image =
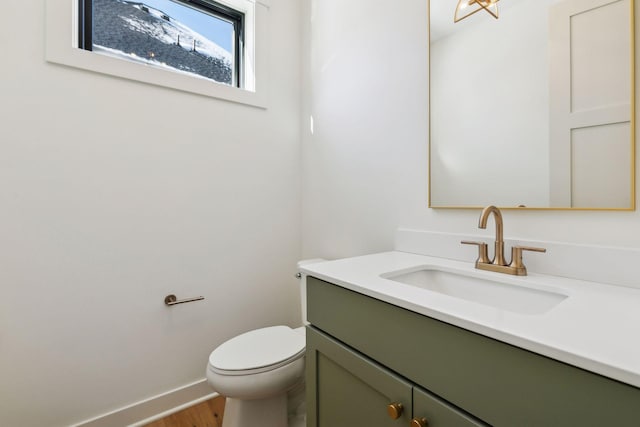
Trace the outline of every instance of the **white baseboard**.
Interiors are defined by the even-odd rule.
[[[201,402],[218,396],[218,393],[213,392],[205,378],[195,382],[135,403],[116,410],[82,422],[70,427],[105,427],[122,426],[139,427]]]

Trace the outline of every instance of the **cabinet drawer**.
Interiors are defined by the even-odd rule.
[[[308,319],[313,325],[408,379],[479,418],[497,427],[556,426],[594,426],[638,427],[640,423],[640,390],[636,388],[548,358],[418,314],[314,278],[310,276],[307,281]]]

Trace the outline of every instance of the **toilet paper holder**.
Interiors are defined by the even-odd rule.
[[[201,296],[179,300],[177,299],[176,295],[170,294],[165,297],[164,301],[165,305],[170,306],[186,303],[197,301],[204,300],[204,296]]]

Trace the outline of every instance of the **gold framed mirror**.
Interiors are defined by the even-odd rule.
[[[501,0],[499,20],[486,13],[477,13],[457,23],[453,23],[457,0],[429,0],[430,41],[430,85],[429,208],[477,208],[493,204],[505,209],[635,210],[635,0]]]

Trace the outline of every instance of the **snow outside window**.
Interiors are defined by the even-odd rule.
[[[127,60],[143,63],[213,80],[228,85],[240,86],[243,33],[244,13],[204,0],[195,0],[188,3],[170,0],[80,0],[79,44],[81,48]]]

